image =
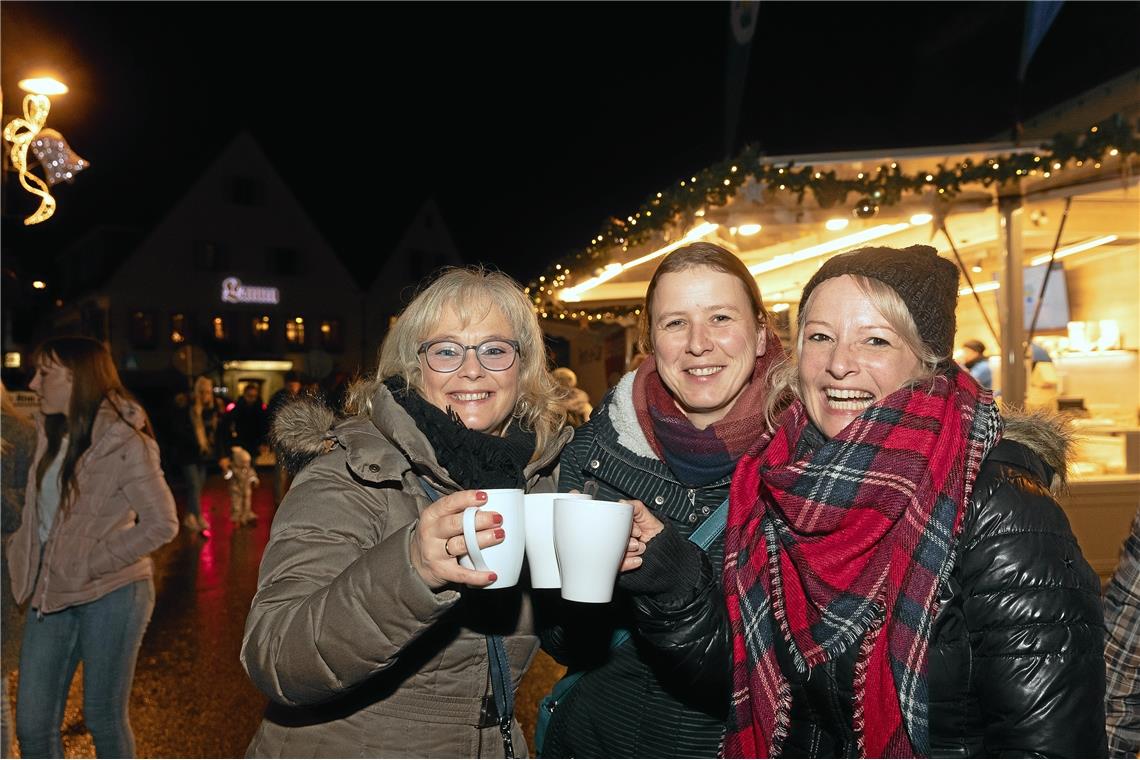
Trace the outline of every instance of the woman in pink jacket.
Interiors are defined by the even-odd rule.
[[[22,641],[16,723],[22,757],[63,757],[60,729],[70,683],[79,662],[84,662],[84,715],[99,757],[133,757],[135,745],[128,717],[128,703],[138,651],[154,605],[153,564],[147,555],[176,536],[178,527],[174,501],[160,469],[159,452],[144,410],[123,387],[110,354],[103,345],[89,338],[64,337],[47,340],[34,354],[36,372],[30,386],[40,400],[40,413],[36,415],[37,447],[29,475],[22,523],[9,545],[8,559],[16,601],[29,605]]]

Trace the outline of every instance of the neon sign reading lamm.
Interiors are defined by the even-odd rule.
[[[275,304],[279,303],[280,296],[278,288],[269,286],[258,286],[244,285],[237,277],[229,277],[222,281],[221,300],[228,303],[246,303]]]

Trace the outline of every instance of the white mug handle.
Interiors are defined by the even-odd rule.
[[[480,507],[469,507],[463,511],[463,533],[469,558],[477,571],[485,572],[490,570],[483,558],[478,544],[475,526],[475,519]]]

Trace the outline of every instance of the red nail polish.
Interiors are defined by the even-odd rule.
[[[490,581],[493,582],[497,581],[498,577],[496,573],[492,572],[489,576],[490,577]]]
[[[487,499],[487,495],[485,492],[481,491],[477,491],[475,496],[479,500],[485,500]]]
[[[497,525],[501,525],[503,522],[503,518],[501,514],[495,513],[493,516],[493,524]]]
[[[494,538],[501,539],[505,537],[505,531],[502,529],[496,529],[494,532]]]

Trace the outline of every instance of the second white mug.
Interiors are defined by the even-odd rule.
[[[525,495],[526,513],[526,554],[532,588],[561,588],[561,581],[555,548],[553,523],[554,503],[555,499],[568,499],[589,500],[593,498],[589,494],[559,493],[533,493]]]
[[[487,495],[487,501],[482,507],[468,507],[463,514],[463,531],[468,553],[459,559],[460,564],[469,569],[495,572],[498,576],[495,582],[480,588],[491,589],[509,588],[517,584],[522,568],[526,542],[524,497],[522,489],[482,489]],[[504,519],[500,527],[505,531],[505,538],[501,543],[481,549],[478,545],[475,527],[475,516],[478,511],[498,512]]]

